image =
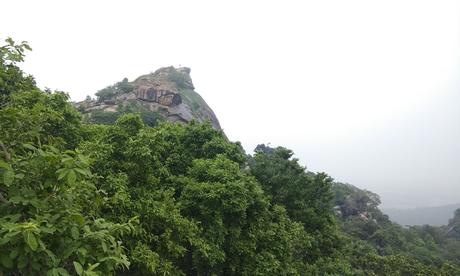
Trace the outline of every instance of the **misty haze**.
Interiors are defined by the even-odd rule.
[[[383,3],[364,1],[261,1],[220,3],[211,1],[72,1],[67,3],[23,0],[3,3],[0,32],[0,275],[460,275],[460,40],[460,3],[456,1],[387,1]]]

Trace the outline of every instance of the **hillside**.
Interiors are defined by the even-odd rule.
[[[431,225],[438,226],[446,225],[451,218],[455,210],[460,208],[460,204],[451,204],[447,205],[432,207],[421,207],[409,209],[383,209],[382,211],[389,216],[390,219],[395,222],[402,225],[423,225],[427,224]]]
[[[332,187],[334,195],[335,212],[343,233],[351,238],[356,242],[362,243],[361,246],[367,250],[375,250],[378,254],[382,256],[405,255],[431,265],[436,264],[440,264],[448,260],[455,262],[459,261],[460,251],[460,209],[452,210],[443,226],[426,225],[406,226],[404,227],[393,221],[379,209],[380,200],[378,195],[369,191],[363,190],[349,184],[335,182]]]
[[[88,98],[84,101],[75,104],[78,110],[84,114],[84,119],[88,122],[92,123],[113,124],[117,118],[126,113],[139,113],[146,124],[150,126],[155,126],[158,121],[166,121],[183,123],[187,123],[193,120],[200,122],[204,122],[209,121],[214,128],[220,130],[221,128],[218,120],[212,110],[198,93],[194,90],[194,86],[190,74],[190,69],[185,67],[175,68],[171,66],[158,69],[153,73],[141,76],[130,83],[126,78],[120,82],[100,90],[96,93],[97,99]]]

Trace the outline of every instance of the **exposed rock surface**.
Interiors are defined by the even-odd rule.
[[[132,82],[121,82],[113,86],[108,87],[112,93],[103,100],[100,96],[97,100],[87,100],[75,104],[78,109],[87,117],[91,117],[92,113],[98,110],[106,112],[119,112],[120,109],[128,105],[133,106],[133,102],[138,110],[154,112],[169,121],[185,123],[195,120],[199,122],[210,121],[213,127],[220,130],[220,125],[213,111],[195,90],[190,75],[190,69],[185,67],[175,68],[171,66],[158,69],[153,73],[141,76]],[[119,88],[121,83],[125,88]]]

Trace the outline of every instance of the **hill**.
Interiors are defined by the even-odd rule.
[[[395,222],[402,225],[423,225],[427,224],[437,226],[446,225],[452,217],[452,215],[456,209],[460,208],[460,203],[456,204],[452,204],[440,206],[432,207],[421,207],[409,209],[398,209],[394,208],[388,209],[383,209],[382,211],[389,216],[390,219]]]
[[[127,113],[139,113],[146,124],[150,126],[155,126],[158,121],[166,121],[183,123],[187,123],[193,120],[200,122],[204,122],[209,121],[214,128],[220,130],[221,128],[219,122],[214,113],[201,96],[194,90],[194,86],[190,74],[190,69],[186,67],[175,68],[171,66],[158,69],[153,73],[141,76],[130,83],[126,78],[119,82],[100,90],[96,93],[97,99],[88,98],[84,101],[74,104],[77,108],[84,116],[84,120],[91,123],[110,124],[114,124],[118,117]]]

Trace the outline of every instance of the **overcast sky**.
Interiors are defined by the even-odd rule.
[[[15,1],[2,2],[0,20],[0,39],[10,36],[16,40],[28,40],[33,49],[22,68],[27,72],[34,75],[40,86],[67,91],[74,100],[81,100],[108,85],[127,77],[132,80],[138,76],[168,65],[191,67],[196,91],[200,93],[216,113],[224,130],[231,140],[241,141],[248,153],[259,143],[284,146],[294,150],[301,163],[313,171],[325,171],[338,181],[345,182],[380,193],[385,207],[408,207],[460,203],[460,1],[267,1],[44,1]]]

